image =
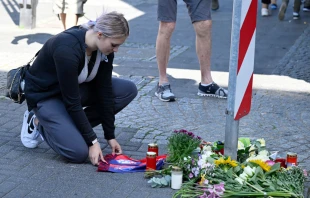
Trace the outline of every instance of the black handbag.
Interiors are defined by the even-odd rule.
[[[13,102],[20,104],[25,100],[25,95],[22,86],[24,86],[24,78],[26,70],[28,70],[32,61],[34,60],[39,53],[39,50],[35,55],[26,65],[10,70],[7,74],[7,79],[6,96],[13,100]]]

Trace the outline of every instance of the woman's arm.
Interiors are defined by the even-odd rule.
[[[81,102],[79,90],[78,77],[78,69],[80,62],[80,54],[75,50],[70,47],[64,45],[60,45],[54,50],[53,57],[56,67],[57,75],[60,89],[62,94],[62,98],[67,110],[73,121],[81,133],[86,142],[89,146],[92,145],[92,141],[97,138],[97,137],[90,124],[88,120],[82,107]]]
[[[97,75],[95,79],[96,81],[96,87],[98,100],[97,105],[98,112],[100,116],[101,121],[104,132],[104,135],[107,140],[115,139],[115,135],[114,132],[115,128],[114,124],[115,120],[114,99],[114,96],[112,88],[112,76],[113,64],[114,54],[112,53],[106,58],[108,58],[108,62],[102,61],[99,67]]]

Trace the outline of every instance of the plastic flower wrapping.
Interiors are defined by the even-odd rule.
[[[282,164],[276,161],[277,157],[276,153],[270,153],[266,148],[266,143],[264,139],[260,139],[252,140],[248,138],[239,138],[238,145],[237,160],[233,160],[230,156],[225,156],[221,151],[224,147],[222,142],[218,141],[213,143],[204,141],[198,138],[192,133],[189,133],[194,143],[197,139],[201,140],[199,145],[192,143],[186,139],[188,148],[183,148],[184,145],[180,145],[181,152],[186,149],[186,156],[182,155],[177,152],[179,144],[177,142],[179,137],[171,137],[168,143],[168,155],[166,163],[168,166],[160,172],[169,175],[169,169],[170,165],[182,167],[183,173],[183,183],[181,189],[174,194],[174,198],[181,197],[194,197],[205,198],[228,197],[304,197],[304,187],[307,176],[307,171],[296,165],[287,168]],[[177,136],[181,133],[176,133],[172,136]],[[174,156],[173,153],[178,153],[178,156]],[[200,152],[196,152],[198,146]],[[174,160],[169,162],[169,158]],[[183,142],[186,140],[180,140]]]

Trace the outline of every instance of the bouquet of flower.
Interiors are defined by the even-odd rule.
[[[192,132],[189,132],[183,129],[179,130],[176,130],[170,138],[169,136],[167,148],[168,150],[167,162],[172,164],[179,165],[183,163],[184,156],[185,157],[191,156],[194,151],[198,148],[198,152],[197,153],[201,150],[199,150],[199,146],[201,143],[201,139],[199,136],[195,136]]]
[[[273,162],[270,158],[269,153],[266,149],[264,140],[260,139],[251,141],[249,138],[239,138],[237,161],[233,160],[228,156],[224,156],[219,153],[214,152],[213,145],[208,145],[204,146],[199,155],[184,158],[183,169],[185,169],[184,173],[184,177],[190,180],[184,183],[179,191],[175,193],[174,197],[201,197],[199,198],[227,197],[303,197],[304,183],[306,177],[303,170],[297,166],[286,169],[281,167],[279,163]]]

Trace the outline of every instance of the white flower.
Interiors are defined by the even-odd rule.
[[[270,160],[268,156],[264,155],[256,155],[258,156],[253,156],[249,157],[246,161],[253,160],[261,160],[265,162],[265,161]]]
[[[240,141],[238,141],[238,150],[245,149],[244,144]]]
[[[187,161],[187,159],[188,158],[184,157],[184,161]]]
[[[267,150],[263,150],[259,152],[259,155],[266,156],[268,156],[268,151]]]
[[[250,152],[255,150],[255,145],[251,145],[250,149],[249,150]]]
[[[240,177],[238,178],[241,178],[243,180],[247,180],[248,175],[244,172],[238,176]]]
[[[207,145],[206,144],[203,148],[203,151],[212,151],[212,150],[211,146]]]
[[[255,157],[255,151],[251,151],[249,154],[250,157]]]
[[[234,179],[239,182],[241,184],[243,184],[243,180],[241,178],[238,177]]]
[[[261,139],[257,139],[258,142],[260,142],[261,146],[266,146],[265,141],[262,137]]]
[[[244,169],[244,173],[245,173],[249,176],[251,177],[251,175],[252,177],[255,172],[255,168],[251,168],[250,166],[246,166]]]

